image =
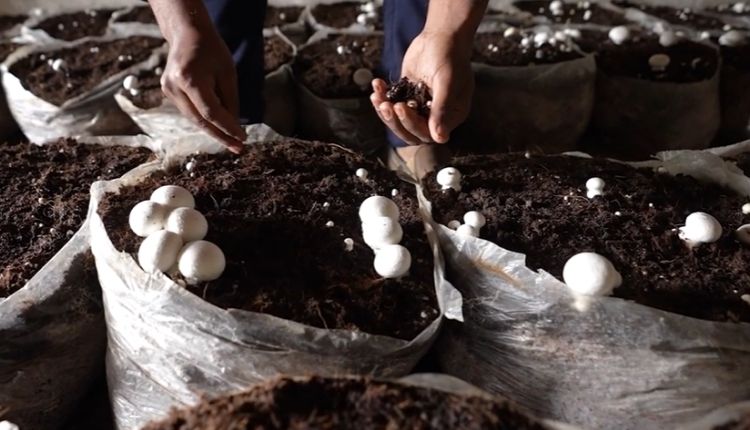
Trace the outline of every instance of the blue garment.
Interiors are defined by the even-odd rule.
[[[412,41],[422,30],[426,21],[428,0],[384,0],[383,11],[385,40],[382,60],[383,76],[387,79],[393,81],[398,80],[401,75],[401,67],[404,55]],[[394,147],[401,147],[407,145],[388,129],[387,136],[389,144]]]
[[[264,68],[263,26],[267,4],[267,0],[203,0],[211,18],[222,37],[232,53],[237,69],[240,106],[240,121],[244,124],[260,123],[263,119],[263,103],[262,90],[265,77]]]

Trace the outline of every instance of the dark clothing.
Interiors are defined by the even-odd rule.
[[[206,7],[217,29],[232,53],[237,68],[240,106],[240,118],[242,123],[248,124],[259,123],[263,121],[263,100],[262,93],[264,78],[263,60],[264,56],[263,39],[263,24],[268,0],[203,0]]]

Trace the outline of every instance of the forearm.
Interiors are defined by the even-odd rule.
[[[149,4],[153,10],[160,28],[164,36],[170,44],[190,33],[203,33],[209,31],[214,31],[210,17],[202,1],[203,0],[149,0]]]
[[[475,33],[484,15],[489,0],[430,0],[426,23],[423,31],[434,33],[447,33],[455,37],[457,42],[464,44],[467,48],[471,43]]]

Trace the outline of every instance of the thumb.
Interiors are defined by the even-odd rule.
[[[450,77],[446,78],[444,77],[435,83],[433,89],[433,97],[428,124],[431,136],[434,141],[438,143],[447,143],[452,132],[465,118],[460,106],[457,107],[458,99],[451,89]]]

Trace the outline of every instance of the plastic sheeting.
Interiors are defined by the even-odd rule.
[[[332,99],[317,96],[298,79],[293,78],[296,85],[299,107],[298,125],[300,135],[305,138],[335,142],[354,150],[365,153],[373,153],[382,147],[385,142],[385,127],[377,115],[368,97]],[[336,34],[323,31],[313,35],[305,46],[326,38],[330,34]]]
[[[76,45],[92,39],[82,39],[72,44],[55,42],[32,47],[18,51],[2,66],[4,88],[10,110],[24,133],[31,141],[43,142],[60,137],[133,134],[138,132],[138,128],[128,116],[122,111],[114,100],[113,95],[120,86],[123,77],[140,67],[135,65],[104,80],[93,89],[67,101],[60,106],[56,106],[36,96],[26,89],[19,78],[12,74],[9,70],[16,61],[35,52],[44,52]],[[95,39],[101,41],[109,41],[119,38],[115,36]],[[156,54],[144,62],[148,64],[157,61]]]
[[[464,296],[465,324],[448,324],[437,349],[444,370],[491,392],[507,395],[538,415],[597,429],[663,429],[698,418],[715,408],[750,397],[750,325],[704,321],[662,311],[617,298],[605,297],[595,301],[587,312],[579,312],[572,306],[573,298],[563,283],[543,271],[535,272],[525,266],[525,257],[484,240],[462,236],[440,225],[437,230],[453,282]],[[698,178],[727,184],[746,195],[750,193],[749,180],[736,172],[736,168],[712,153],[700,151],[671,151],[639,166],[665,167],[668,173],[700,174]]]
[[[106,342],[104,321],[99,286],[93,273],[93,261],[90,257],[88,220],[79,229],[68,243],[19,290],[5,299],[0,298],[0,415],[25,429],[42,430],[58,428],[86,391],[87,387],[101,367]],[[140,140],[106,142],[93,139],[84,143],[109,145],[118,144],[149,147],[148,142]],[[93,283],[85,281],[93,278]]]
[[[165,414],[170,407],[191,404],[198,400],[201,394],[216,395],[237,390],[275,375],[312,373],[324,375],[363,374],[384,377],[398,377],[408,373],[433,342],[441,325],[441,316],[413,340],[407,341],[345,330],[324,330],[263,314],[237,310],[221,309],[188,292],[163,274],[146,274],[131,256],[117,251],[109,239],[101,219],[94,210],[91,215],[92,245],[103,293],[108,331],[107,374],[117,427],[121,429],[132,429]],[[433,231],[428,228],[428,236],[436,257],[435,276],[439,306],[447,318],[461,319],[461,297],[444,278],[444,269]],[[119,181],[97,182],[91,190],[94,209],[105,194],[134,183],[161,168],[153,162]],[[265,127],[248,127],[249,142],[271,141],[275,136]],[[183,145],[172,147],[188,154],[192,147]]]

